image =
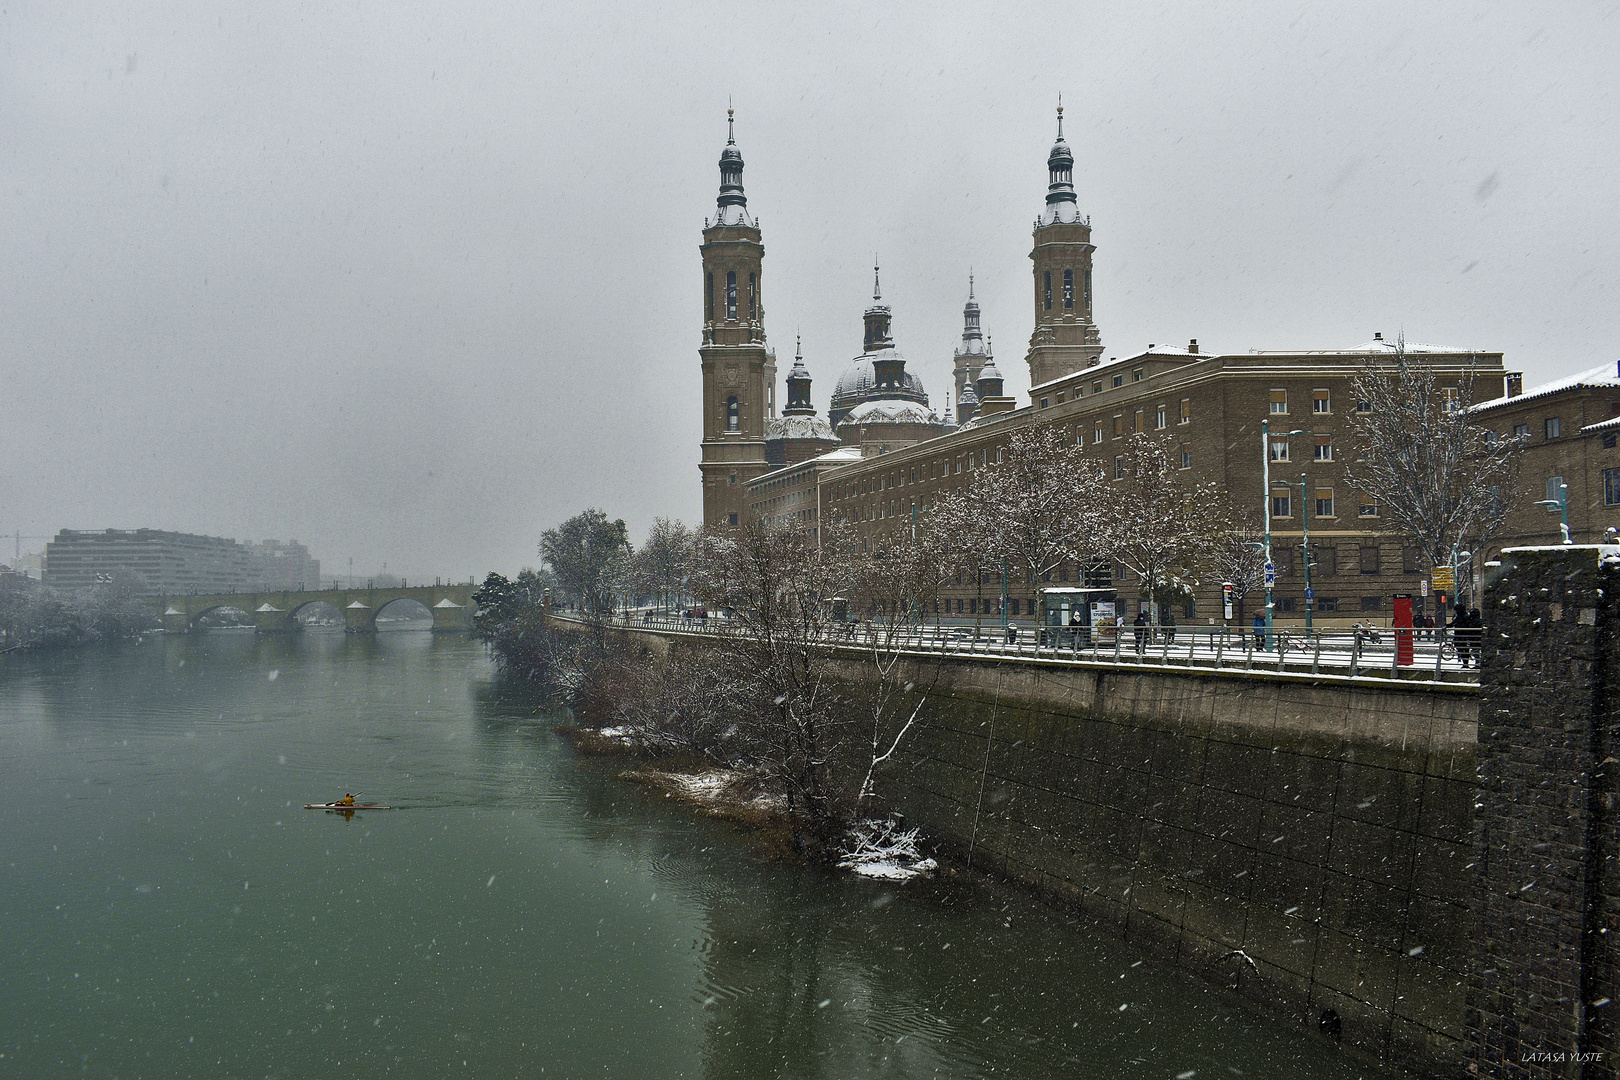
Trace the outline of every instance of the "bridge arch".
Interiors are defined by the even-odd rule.
[[[396,596],[377,605],[373,617],[373,623],[380,632],[385,626],[375,624],[389,624],[389,629],[431,629],[433,620],[433,611],[416,597],[404,596]],[[412,622],[420,625],[410,627],[398,625],[402,622]]]

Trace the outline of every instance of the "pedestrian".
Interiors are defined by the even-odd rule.
[[[1452,631],[1452,638],[1461,667],[1468,668],[1470,661],[1469,649],[1471,642],[1465,633],[1468,627],[1468,609],[1459,605],[1455,610],[1454,617],[1446,628]]]
[[[1175,644],[1176,632],[1176,625],[1172,613],[1167,609],[1162,609],[1161,614],[1161,625],[1166,643],[1171,645]]]
[[[1257,612],[1252,621],[1252,625],[1254,640],[1255,649],[1266,649],[1266,622],[1263,612]]]
[[[1477,608],[1467,610],[1465,623],[1458,637],[1458,652],[1460,658],[1467,657],[1463,662],[1466,667],[1470,659],[1477,670],[1482,660],[1483,628],[1482,615]]]
[[[1140,655],[1144,653],[1148,634],[1148,621],[1145,613],[1140,611],[1133,622],[1136,652]]]

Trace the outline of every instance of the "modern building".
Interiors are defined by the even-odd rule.
[[[135,574],[149,593],[256,591],[262,589],[319,588],[319,564],[301,543],[270,540],[248,546],[232,539],[149,529],[84,531],[63,529],[46,545],[44,583],[66,589],[90,588],[126,573]]]
[[[1029,424],[1055,425],[1112,468],[1128,435],[1152,431],[1175,439],[1177,464],[1194,480],[1216,484],[1242,516],[1269,520],[1277,578],[1276,615],[1283,622],[1302,620],[1309,601],[1323,623],[1387,619],[1395,595],[1410,594],[1422,609],[1430,568],[1392,530],[1382,507],[1347,484],[1346,467],[1355,455],[1356,377],[1393,363],[1397,345],[1378,334],[1363,344],[1339,349],[1222,353],[1153,343],[1140,353],[1107,359],[1093,314],[1092,232],[1073,185],[1074,155],[1063,139],[1060,110],[1057,138],[1049,153],[1046,200],[1032,230],[1034,328],[1026,357],[1032,389],[1027,405],[1008,395],[984,330],[971,282],[954,368],[957,423],[939,418],[895,346],[879,289],[865,315],[864,350],[839,377],[827,416],[841,448],[831,451],[824,431],[776,454],[768,450],[774,385],[758,297],[762,251],[756,227],[743,209],[740,156],[731,140],[721,158],[720,215],[705,233],[704,460],[705,523],[720,526],[752,516],[849,525],[863,550],[879,550],[935,502],[1002,456],[1012,431]],[[1407,355],[1428,365],[1441,389],[1471,388],[1475,400],[1505,397],[1515,383],[1499,352],[1406,343]],[[1568,419],[1593,456],[1557,474],[1591,476],[1615,434],[1596,388],[1582,383],[1594,404]],[[964,579],[941,591],[942,614],[980,615],[1001,593]],[[1200,581],[1185,617],[1212,621],[1219,612],[1220,582]],[[1009,614],[1028,618],[1043,581],[1009,583]],[[811,415],[808,374],[797,357],[789,394],[798,415]],[[1312,597],[1306,598],[1304,534],[1309,516]],[[1595,478],[1571,497],[1594,505],[1602,494]],[[1050,575],[1053,583],[1079,580],[1080,567],[1063,567]]]
[[[311,557],[308,548],[295,540],[284,542],[268,539],[258,543],[247,544],[250,561],[250,580],[265,589],[317,589],[321,580],[320,561]]]

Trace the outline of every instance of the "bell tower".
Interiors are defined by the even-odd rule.
[[[762,269],[763,247],[757,220],[748,212],[742,181],[743,159],[734,142],[732,109],[728,109],[728,139],[719,161],[721,178],[715,218],[705,223],[701,248],[703,276],[703,336],[701,349],[703,433],[701,464],[704,524],[711,526],[739,525],[748,522],[747,482],[767,470],[766,419],[774,414],[775,364],[763,331]]]
[[[1035,323],[1027,357],[1032,388],[1098,363],[1103,349],[1097,329],[1092,320],[1092,256],[1095,249],[1091,242],[1089,219],[1080,217],[1072,181],[1074,157],[1062,133],[1063,107],[1057,105],[1058,135],[1049,155],[1049,188],[1043,213],[1034,224],[1033,236]]]

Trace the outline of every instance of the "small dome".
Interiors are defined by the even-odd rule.
[[[797,439],[813,439],[836,442],[837,438],[829,424],[823,419],[816,416],[795,415],[770,418],[766,420],[766,441]]]

